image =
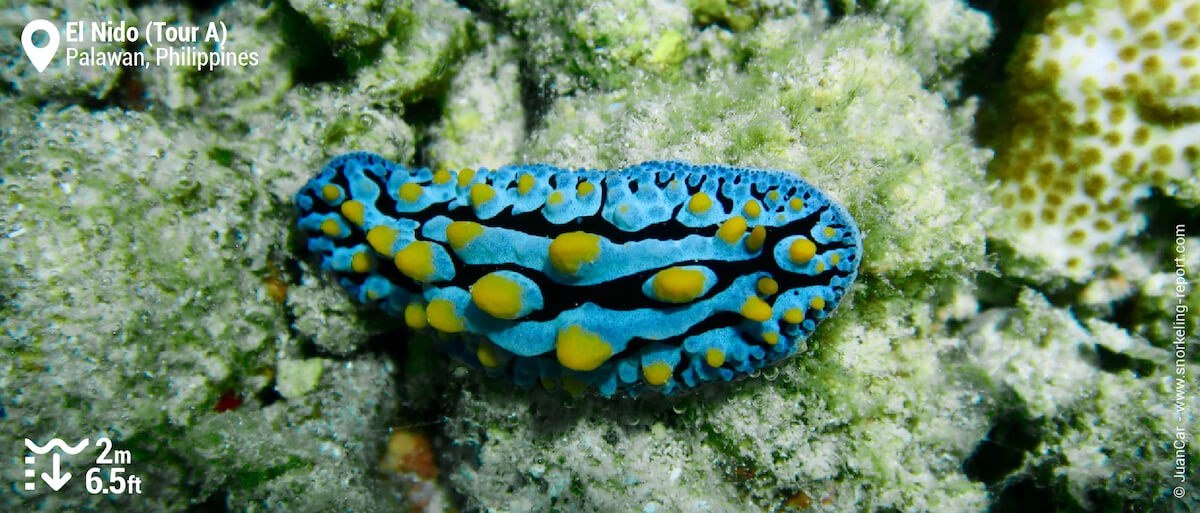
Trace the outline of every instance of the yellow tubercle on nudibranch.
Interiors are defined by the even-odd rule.
[[[418,201],[423,193],[423,188],[417,183],[408,182],[400,186],[398,195],[401,200],[412,203]]]
[[[587,384],[572,375],[565,375],[562,380],[563,389],[571,395],[574,396],[581,396],[587,389]]]
[[[660,386],[664,384],[670,379],[672,372],[670,365],[665,362],[655,362],[642,368],[643,378],[649,384],[655,386]]]
[[[745,241],[745,245],[748,252],[755,253],[761,249],[765,241],[766,235],[766,230],[764,226],[758,225],[753,228]]]
[[[756,218],[760,216],[762,212],[761,204],[756,200],[752,199],[747,201],[743,207],[743,210],[748,218]]]
[[[705,354],[705,362],[711,367],[721,367],[725,362],[726,357],[724,352],[716,348],[709,348]]]
[[[374,259],[365,251],[360,251],[355,253],[354,253],[351,259],[351,267],[354,272],[361,273],[365,273],[374,269],[375,263]]]
[[[330,203],[334,203],[341,198],[341,189],[332,184],[326,184],[321,189],[321,194],[323,199]]]
[[[712,206],[712,199],[707,193],[701,192],[697,192],[691,196],[687,204],[688,210],[694,214],[702,214],[708,211]]]
[[[389,226],[383,225],[378,225],[368,230],[366,237],[368,243],[376,252],[389,258],[394,255],[394,246],[399,235],[397,230]]]
[[[824,298],[820,297],[813,297],[810,303],[811,308],[818,310],[821,310],[825,308],[825,302]]]
[[[547,200],[547,204],[551,206],[555,206],[559,205],[563,203],[563,194],[559,191],[554,191],[548,196]]]
[[[745,218],[741,216],[733,216],[721,224],[717,232],[717,237],[730,244],[734,244],[741,240],[747,228],[747,223]]]
[[[414,241],[395,254],[394,263],[400,272],[417,282],[425,282],[434,274],[432,247],[428,241]]]
[[[800,324],[804,319],[805,313],[802,309],[796,308],[790,308],[784,312],[783,318],[785,322],[792,324]]]
[[[518,184],[517,189],[519,194],[526,195],[531,192],[536,184],[536,180],[533,175],[526,173],[527,174],[522,174],[518,180]]]
[[[577,186],[577,197],[582,199],[592,193],[595,189],[595,185],[589,182],[583,181],[585,182],[580,182]]]
[[[406,305],[403,314],[404,320],[407,326],[414,329],[422,329],[427,327],[428,323],[425,306],[423,304],[414,302]]]
[[[596,260],[600,253],[600,238],[596,235],[580,231],[561,234],[552,241],[549,247],[549,259],[554,269],[563,274],[571,276],[577,275],[582,265]]]
[[[759,293],[765,296],[773,295],[778,292],[779,288],[778,282],[770,277],[762,277],[757,281],[756,286]]]
[[[497,367],[502,363],[499,357],[499,355],[495,346],[489,342],[484,341],[479,344],[475,355],[483,366],[489,368],[493,368]]]
[[[339,238],[343,236],[340,223],[339,224],[335,218],[328,218],[320,223],[320,228],[323,233],[331,237]]]
[[[460,250],[477,237],[481,235],[484,230],[483,226],[478,223],[467,221],[454,221],[449,224],[446,229],[446,235],[447,241],[453,249]]]
[[[706,282],[705,274],[698,270],[679,267],[671,267],[655,274],[651,280],[651,288],[654,298],[668,303],[685,303],[690,302],[704,293]]]
[[[433,175],[432,180],[434,184],[441,185],[445,184],[450,182],[453,176],[448,170],[442,169],[437,171]]]
[[[471,203],[477,209],[492,199],[495,195],[495,190],[487,184],[477,183],[471,186],[469,194]]]
[[[799,211],[803,210],[804,206],[804,201],[800,198],[791,198],[788,202],[789,208],[794,211]]]
[[[558,331],[555,345],[557,360],[566,368],[577,371],[591,371],[603,364],[612,354],[612,346],[598,335],[587,331],[577,325],[572,325]]]
[[[799,265],[804,264],[811,260],[816,255],[816,246],[811,240],[802,237],[794,240],[789,248],[789,257],[792,262]]]
[[[745,302],[740,309],[740,313],[746,318],[753,321],[764,322],[770,319],[773,313],[771,306],[761,299],[756,296],[751,296]]]
[[[772,346],[778,344],[779,340],[779,333],[775,332],[763,332],[762,335],[763,341]]]
[[[835,229],[827,226],[823,230],[823,232],[826,238],[831,238],[835,237],[836,233],[837,233]]]
[[[445,299],[435,299],[430,301],[426,309],[426,313],[428,324],[437,330],[444,333],[458,333],[465,330],[464,320],[457,315],[454,303]]]
[[[355,200],[350,200],[342,203],[340,209],[343,216],[357,226],[362,226],[364,222],[365,210],[362,202]]]
[[[466,188],[471,182],[474,178],[475,174],[475,170],[467,168],[460,171],[457,178],[457,184],[459,188]]]
[[[522,290],[519,284],[497,273],[489,273],[478,280],[471,286],[470,293],[473,303],[481,310],[495,318],[502,319],[516,319],[522,311]]]

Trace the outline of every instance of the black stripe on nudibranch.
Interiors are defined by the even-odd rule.
[[[862,252],[859,230],[845,209],[805,181],[787,172],[676,162],[648,162],[615,171],[568,170],[542,164],[456,171],[405,168],[370,153],[353,153],[332,159],[294,198],[308,248],[357,300],[379,307],[414,327],[467,336],[443,337],[448,353],[522,385],[562,386],[574,393],[593,385],[604,395],[652,390],[670,394],[705,382],[747,374],[790,354],[833,311],[856,275]]]

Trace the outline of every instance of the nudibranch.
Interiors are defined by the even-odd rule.
[[[576,394],[592,386],[606,397],[622,391],[635,396],[648,391],[670,394],[716,380],[730,380],[797,352],[822,319],[829,317],[856,276],[862,253],[860,231],[846,210],[812,185],[788,172],[666,161],[649,162],[617,170],[571,170],[545,165],[512,165],[493,170],[450,170],[408,169],[371,153],[351,153],[333,159],[294,197],[307,246],[357,301],[378,307],[416,329],[432,329],[445,350],[463,362],[524,386],[559,387]]]

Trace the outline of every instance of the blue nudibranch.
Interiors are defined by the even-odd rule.
[[[649,162],[614,171],[570,170],[544,165],[505,166],[495,170],[436,171],[406,168],[371,153],[353,153],[334,158],[294,198],[308,246],[359,302],[375,305],[414,328],[433,327],[446,350],[464,362],[523,385],[561,386],[574,394],[593,386],[606,397],[622,390],[634,396],[649,390],[670,394],[718,379],[727,381],[794,353],[819,322],[830,315],[856,276],[862,253],[860,231],[846,210],[807,182],[787,172],[676,162]]]

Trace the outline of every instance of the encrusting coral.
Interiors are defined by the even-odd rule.
[[[1011,65],[1013,109],[1009,129],[995,142],[998,152],[990,171],[1002,182],[994,195],[1003,212],[991,235],[1008,244],[1017,255],[1033,264],[1011,270],[1043,280],[1058,276],[1083,281],[1114,262],[1119,247],[1147,226],[1138,204],[1156,189],[1192,206],[1200,202],[1200,182],[1195,171],[1200,155],[1200,1],[1116,0],[1068,4],[1051,12],[1044,21],[1044,33],[1027,36]]]

